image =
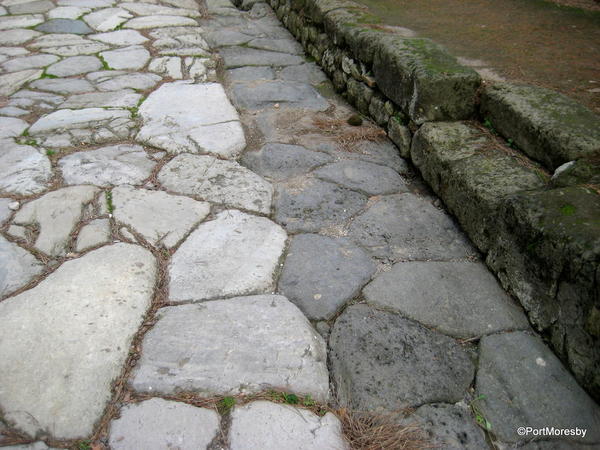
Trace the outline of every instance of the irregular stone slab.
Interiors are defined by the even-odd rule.
[[[59,6],[76,6],[95,9],[98,8],[103,8],[113,6],[115,2],[114,0],[58,0]]]
[[[35,14],[31,15],[8,16],[0,17],[0,30],[12,29],[19,28],[26,28],[34,26],[39,24],[44,21],[44,16],[40,14]]]
[[[12,140],[6,140],[4,139],[0,141],[1,148],[0,155],[0,190],[10,193],[20,195],[30,195],[44,191],[49,186],[52,175],[51,165],[47,156],[41,153],[33,147],[15,144]]]
[[[259,80],[271,80],[275,79],[275,73],[273,68],[266,66],[262,67],[256,67],[251,66],[247,67],[242,67],[240,68],[227,70],[227,75],[230,80],[234,82],[254,81]]]
[[[62,94],[73,94],[93,91],[96,89],[87,80],[79,79],[69,79],[40,79],[30,84],[31,88]]]
[[[189,80],[164,84],[149,96],[139,109],[139,113],[144,123],[137,137],[137,141],[165,149],[171,153],[192,152],[190,153],[207,152],[230,158],[235,157],[245,146],[245,139],[237,112],[229,102],[222,86],[217,83],[193,84]]]
[[[27,70],[0,75],[0,95],[9,96],[17,91],[25,84],[40,77],[44,71],[37,69],[30,69]]]
[[[8,102],[13,106],[15,106],[32,109],[49,110],[54,110],[58,105],[64,101],[64,97],[54,94],[22,89],[11,96],[11,100]]]
[[[341,405],[361,411],[383,409],[387,411],[397,411],[407,407],[433,402],[455,403],[463,398],[474,376],[474,365],[465,350],[454,340],[446,336],[432,331],[396,314],[372,309],[366,305],[358,304],[348,307],[336,321],[329,340],[332,375],[336,383],[338,399]]]
[[[51,64],[59,60],[58,56],[52,55],[32,55],[30,56],[26,56],[19,58],[15,58],[7,61],[3,63],[0,67],[6,72],[13,72],[36,68],[41,68]]]
[[[51,19],[36,27],[36,31],[47,33],[65,33],[81,35],[92,33],[93,31],[86,23],[80,20],[62,19]]]
[[[376,268],[373,262],[366,252],[345,238],[334,238],[311,234],[296,235],[292,240],[278,285],[279,291],[300,308],[310,320],[329,320],[349,300],[355,297],[359,293],[362,286],[369,281]]]
[[[18,4],[14,4],[9,6],[9,11],[11,15],[23,14],[44,13],[54,8],[55,7],[54,3],[48,0],[40,0],[36,1],[30,1],[22,2]]]
[[[482,114],[490,120],[495,129],[508,139],[512,139],[521,150],[531,157],[541,162],[552,171],[564,163],[587,156],[597,155],[600,147],[600,117],[573,99],[553,91],[535,86],[518,85],[507,83],[495,83],[484,89],[482,97]]]
[[[153,191],[141,189],[135,189],[129,186],[121,186],[112,190],[115,220],[131,227],[140,234],[153,245],[163,245],[168,248],[175,246],[188,234],[190,230],[205,218],[210,213],[210,204],[196,201],[187,197],[171,195],[160,191]]]
[[[149,89],[162,80],[162,77],[154,74],[144,73],[131,73],[123,72],[123,75],[113,76],[105,76],[94,80],[98,89],[102,91],[116,91],[124,89],[129,89],[144,90]]]
[[[250,41],[247,45],[248,47],[263,50],[299,55],[303,55],[304,51],[301,45],[296,41],[292,39],[279,39],[257,38]]]
[[[59,147],[94,143],[99,144],[127,138],[129,137],[132,129],[135,125],[128,110],[118,109],[88,108],[79,110],[62,109],[42,117],[30,127],[29,132],[39,138],[47,147]]]
[[[0,32],[0,45],[17,45],[22,44],[42,34],[34,30],[24,29],[19,29],[5,30]]]
[[[214,157],[183,154],[176,157],[164,166],[158,174],[159,182],[167,189],[179,193],[198,196],[207,201],[218,203],[266,214],[270,214],[272,195],[272,186],[264,179],[245,168],[234,162],[220,160]]]
[[[435,403],[419,407],[415,412],[402,422],[408,426],[416,426],[423,430],[429,445],[448,450],[480,450],[488,447],[483,430],[476,423],[469,410],[463,406]]]
[[[558,359],[538,337],[522,332],[509,333],[484,337],[480,343],[480,354],[476,390],[478,396],[482,396],[477,405],[482,413],[491,424],[493,433],[501,440],[507,442],[529,441],[531,437],[519,437],[517,430],[519,426],[538,428],[550,425],[556,428],[579,428],[588,430],[585,438],[573,436],[562,439],[591,443],[600,442],[600,408],[577,383]]]
[[[228,210],[218,214],[215,220],[202,224],[192,233],[173,255],[169,268],[170,282],[170,300],[174,302],[209,299],[234,295],[243,295],[268,292],[272,287],[274,274],[286,240],[286,233],[278,226],[268,219],[249,215],[235,210]]]
[[[77,56],[64,59],[62,61],[52,65],[46,69],[46,73],[52,75],[59,77],[65,77],[92,72],[102,68],[102,63],[98,58],[91,56]]]
[[[17,201],[16,204],[12,199],[8,198],[0,198],[0,225],[8,219],[12,213],[13,209],[18,209],[19,205]]]
[[[442,262],[438,261],[422,262],[415,261],[395,264],[391,270],[380,275],[362,290],[368,303],[396,310],[406,317],[455,337],[468,338],[503,331],[528,328],[528,323],[522,309],[513,302],[500,286],[494,277],[484,265],[478,262],[457,261],[453,262]]]
[[[232,99],[235,105],[241,108],[256,110],[272,107],[276,104],[279,104],[281,108],[298,108],[319,111],[324,111],[329,108],[329,103],[313,87],[308,84],[304,83],[280,81],[265,81],[258,84],[252,83],[235,83],[232,89]]]
[[[329,384],[326,362],[325,343],[298,309],[284,297],[272,295],[259,295],[163,308],[157,313],[159,320],[144,338],[142,355],[135,370],[132,383],[133,388],[142,392],[157,392],[165,394],[192,391],[202,396],[227,395],[259,392],[270,387],[307,395],[318,401],[327,401]],[[190,345],[180,345],[185,341]]]
[[[0,333],[0,404],[4,413],[4,420],[32,436],[39,432],[48,433],[57,439],[75,439],[89,436],[111,398],[111,382],[120,375],[133,337],[137,331],[151,302],[156,273],[155,260],[150,252],[140,247],[122,243],[101,248],[80,258],[66,262],[34,288],[0,303],[0,316],[3,322]]]
[[[266,145],[256,152],[248,152],[243,155],[241,163],[260,175],[276,180],[285,180],[297,175],[304,174],[310,171],[314,168],[332,161],[331,157],[324,153],[308,150],[301,146],[285,144],[271,143]]]
[[[223,59],[225,69],[231,69],[246,66],[282,66],[297,65],[303,63],[304,59],[297,55],[292,55],[278,52],[274,52],[243,47],[228,47],[222,49],[219,53]]]
[[[335,183],[347,188],[361,191],[369,195],[381,195],[408,191],[407,185],[397,172],[388,167],[361,161],[352,160],[333,163],[323,167],[314,172],[314,175],[324,180]]]
[[[309,63],[296,66],[285,67],[278,73],[278,79],[286,81],[308,82],[312,85],[317,85],[328,80],[327,76],[324,73],[315,63]]]
[[[73,153],[60,159],[59,164],[65,183],[70,184],[92,184],[104,187],[123,184],[130,184],[134,185],[141,184],[143,180],[149,177],[156,163],[144,152],[141,146],[125,144],[105,147],[90,151]]]
[[[24,130],[28,128],[28,123],[20,119],[14,118],[0,117],[0,139],[11,138],[19,136]]]
[[[476,254],[474,249],[470,245],[467,239],[460,231],[449,216],[436,208],[425,199],[409,193],[383,197],[371,206],[366,212],[355,218],[349,228],[350,237],[365,247],[375,256],[393,261],[406,260],[439,259],[461,258]]]
[[[100,55],[106,62],[111,69],[118,69],[116,70],[129,69],[138,70],[144,67],[150,58],[150,54],[143,46],[130,46],[114,50],[102,52]]]
[[[76,251],[81,252],[93,247],[106,243],[110,240],[111,234],[110,222],[109,219],[97,219],[92,221],[88,224],[82,227],[77,237],[76,246]]]
[[[88,8],[84,8],[73,6],[56,7],[47,13],[50,19],[77,19],[92,10]]]
[[[79,43],[67,45],[66,43],[55,46],[43,46],[43,52],[50,53],[65,57],[74,56],[97,54],[97,53],[108,49],[109,47],[103,43],[90,41],[84,39]],[[47,35],[51,37],[56,35]]]
[[[206,34],[206,39],[212,47],[216,48],[226,46],[234,46],[243,45],[249,42],[253,37],[235,30],[229,29],[218,29],[216,30],[212,30]]]
[[[125,28],[138,29],[151,29],[159,27],[184,26],[197,26],[198,24],[194,19],[180,16],[160,15],[154,16],[138,17],[128,21],[124,26]]]
[[[164,75],[174,79],[183,79],[182,65],[181,58],[177,57],[160,57],[158,58],[154,58],[150,63],[148,67],[149,71]]]
[[[201,15],[197,9],[197,5],[194,6],[195,9],[179,8],[168,7],[146,3],[137,3],[127,2],[125,3],[121,3],[119,6],[138,15],[143,16],[164,15],[177,16],[200,17]]]
[[[15,244],[6,240],[4,237],[0,236],[0,298],[22,287],[43,271],[43,266],[32,254]]]
[[[124,23],[134,16],[122,8],[106,8],[91,13],[84,16],[83,19],[89,26],[98,31],[105,32],[112,30]]]
[[[39,250],[47,254],[55,256],[65,254],[66,248],[71,232],[82,217],[84,206],[93,201],[98,189],[91,186],[73,186],[50,192],[39,198],[31,201],[23,206],[15,215],[13,223],[21,225],[37,224],[40,229],[34,245]]]
[[[291,450],[343,450],[349,448],[343,437],[341,423],[335,415],[328,413],[320,417],[308,410],[289,405],[277,404],[265,401],[255,401],[240,407],[235,407],[231,415],[231,424],[229,434],[230,450],[278,450],[282,449]]]
[[[11,106],[7,106],[9,107],[0,108],[0,114],[4,116],[15,117],[17,117],[25,115],[29,113],[29,111],[17,107]]]
[[[100,92],[70,95],[65,102],[60,105],[59,109],[73,109],[99,107],[104,108],[109,107],[132,108],[137,106],[143,95],[128,89],[120,91]]]
[[[351,217],[362,209],[367,202],[367,198],[362,194],[338,186],[334,184],[314,179],[309,179],[290,183],[278,185],[275,206],[275,220],[291,232],[317,232],[322,229],[333,226],[342,225]]]
[[[168,448],[176,448],[182,450],[192,450],[205,449],[217,435],[220,419],[218,414],[213,410],[199,408],[183,403],[155,398],[143,402],[126,405],[121,409],[119,418],[112,421],[110,426],[109,441],[111,448],[117,450],[121,449],[142,448],[149,450],[156,450]]]
[[[142,44],[149,40],[137,31],[133,30],[116,30],[118,31],[107,32],[98,34],[90,35],[89,38],[91,39],[100,41],[108,44],[121,46],[130,45],[128,46]]]

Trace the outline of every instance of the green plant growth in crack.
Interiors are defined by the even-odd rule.
[[[112,195],[112,191],[106,191],[105,193],[105,197],[107,209],[109,213],[109,214],[113,214],[115,208],[114,207]]]
[[[97,55],[98,59],[100,60],[103,68],[103,70],[114,70],[114,69],[110,67],[108,63],[102,55],[98,54]]]
[[[236,399],[233,397],[228,397],[230,396],[222,398],[219,402],[218,401],[217,408],[218,412],[223,415],[229,413],[236,403]]]
[[[480,401],[485,399],[485,395],[480,395],[474,399],[470,403],[470,407],[474,415],[476,421],[478,425],[486,431],[491,433],[492,427],[491,423],[487,420],[485,416],[481,410],[479,404]]]
[[[53,150],[48,149],[47,151],[46,149],[46,155],[49,157],[51,157],[57,154],[57,152]]]

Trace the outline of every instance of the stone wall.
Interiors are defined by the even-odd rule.
[[[336,90],[343,95],[362,113],[384,128],[403,156],[411,160],[486,257],[487,264],[496,274],[505,288],[519,299],[533,324],[548,340],[579,381],[596,399],[600,401],[600,198],[598,187],[600,180],[600,118],[569,98],[545,89],[507,84],[485,85],[475,71],[461,65],[440,46],[428,39],[409,37],[403,29],[380,25],[364,6],[347,0],[269,0],[278,17],[330,77]],[[241,7],[250,7],[256,0],[245,0]],[[481,126],[482,121],[493,133]]]

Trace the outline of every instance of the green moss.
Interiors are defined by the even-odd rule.
[[[440,46],[427,39],[417,38],[402,39],[406,50],[415,56],[425,70],[435,73],[443,73],[452,74],[473,72],[472,69],[467,68],[459,64],[455,58],[445,51]]]
[[[560,209],[561,214],[564,216],[569,216],[574,215],[576,211],[576,207],[570,204],[566,204],[568,205],[563,205]]]

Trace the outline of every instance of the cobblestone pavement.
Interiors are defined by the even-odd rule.
[[[379,128],[367,122],[355,127],[346,122],[353,112],[263,2],[247,2],[243,12],[225,0],[209,0],[201,7],[193,0],[119,2],[115,0],[1,0],[0,13],[0,353],[0,443],[12,448],[87,447],[90,442],[115,449],[189,448],[272,449],[346,449],[342,425],[334,413],[321,414],[289,404],[297,402],[376,412],[415,411],[407,418],[398,413],[398,420],[419,424],[433,444],[446,448],[486,449],[491,435],[504,446],[541,449],[594,448],[600,441],[600,410],[529,327],[522,311],[498,285],[469,242]],[[586,436],[544,437],[537,444],[516,433],[519,426],[586,429]],[[488,439],[475,419],[492,427]]]

